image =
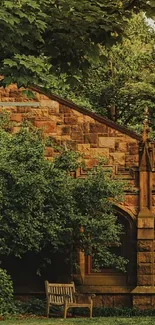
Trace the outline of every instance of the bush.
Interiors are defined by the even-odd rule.
[[[31,315],[42,316],[46,316],[46,299],[40,299],[36,297],[34,297],[24,301],[18,300],[15,302],[16,308],[16,313],[22,315]],[[50,309],[50,314],[53,316],[58,316],[58,317],[63,315],[63,307],[61,306],[51,306]]]
[[[7,273],[6,271],[0,268],[0,315],[4,315],[10,313],[14,313],[15,309],[14,301],[13,296],[13,286],[11,278]]]
[[[39,316],[45,315],[46,311],[46,301],[43,299],[33,298],[26,301],[22,301],[18,300],[15,302],[16,308],[17,315],[18,314],[31,314]]]
[[[102,307],[94,307],[93,310],[93,317],[127,317],[125,318],[137,316],[140,317],[151,316],[155,316],[155,309],[146,310],[148,309],[141,310],[137,308],[122,307],[118,308],[108,307],[110,308]],[[76,314],[75,315],[85,316],[89,316],[89,311],[86,307],[86,309],[82,308],[76,308],[72,311]]]
[[[140,317],[151,316],[155,316],[155,309],[147,310],[141,310],[137,308],[132,308],[124,307],[116,308],[94,307],[93,310],[93,317],[127,317],[125,318],[137,316]],[[17,314],[33,315],[40,316],[45,316],[46,314],[46,300],[44,299],[40,299],[33,297],[35,298],[30,299],[26,301],[16,301],[16,310]],[[75,308],[71,309],[70,307],[69,312],[73,315],[84,317],[89,316],[89,312],[88,308]],[[63,307],[57,306],[51,306],[50,311],[51,316],[63,317]]]

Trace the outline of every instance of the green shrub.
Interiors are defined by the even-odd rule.
[[[15,309],[14,301],[13,296],[13,286],[11,278],[7,273],[6,270],[0,268],[0,315],[4,315],[10,313],[14,313]]]
[[[19,314],[42,316],[46,316],[46,299],[37,298],[36,296],[25,301],[17,300],[15,301],[16,309],[16,313]],[[53,316],[62,317],[63,315],[63,307],[61,306],[50,306],[50,314]]]
[[[16,306],[16,310],[17,314],[31,314],[41,316],[41,315],[45,315],[46,311],[46,301],[44,299],[32,298],[26,301],[17,300],[15,303]]]
[[[141,317],[150,316],[155,316],[155,309],[154,309],[146,310],[148,309],[141,310],[137,308],[132,308],[126,307],[114,308],[98,307],[94,307],[93,310],[93,317],[130,317],[137,316]],[[75,315],[85,316],[89,316],[89,310],[86,308],[76,308],[72,311],[76,314]]]
[[[124,307],[116,308],[94,307],[93,310],[93,317],[132,317],[136,316],[140,317],[151,316],[155,316],[155,309],[147,310],[148,309],[142,310],[135,308]],[[16,301],[16,310],[17,314],[29,314],[33,315],[42,316],[46,315],[46,300],[44,299],[33,298],[26,301]],[[71,308],[67,311],[73,315],[78,316],[88,317],[89,316],[89,312],[88,308]],[[63,307],[61,306],[51,306],[50,311],[51,316],[63,317]]]

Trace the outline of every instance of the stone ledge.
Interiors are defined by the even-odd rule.
[[[135,287],[131,293],[134,294],[155,294],[155,287],[153,286],[137,286],[136,289]]]
[[[127,286],[107,286],[95,285],[97,286],[89,285],[83,285],[81,286],[77,286],[79,291],[82,293],[90,293],[103,294],[101,293],[108,294],[118,294],[122,293],[123,294],[132,293],[133,289],[133,287]]]

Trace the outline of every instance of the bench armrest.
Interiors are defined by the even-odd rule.
[[[96,297],[96,294],[92,294],[90,295],[89,295],[92,299]]]
[[[75,301],[77,297],[78,298],[81,296],[83,299],[83,294],[78,292],[74,292],[74,294],[73,294]],[[89,294],[88,296],[87,294],[87,299],[90,303],[94,297],[95,298],[96,295],[94,294]]]
[[[93,300],[91,299],[93,299],[97,296],[95,294],[91,294],[89,295],[88,296],[88,300],[91,301]]]

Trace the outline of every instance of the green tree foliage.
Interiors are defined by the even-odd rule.
[[[13,299],[13,285],[12,281],[10,277],[7,273],[6,270],[4,270],[0,268],[0,315],[5,315],[9,313],[13,313],[15,311],[15,307]]]
[[[71,176],[70,172],[77,168],[77,161],[79,155],[65,149],[52,161],[44,159],[45,144],[41,137],[40,133],[34,129],[30,133],[23,128],[19,133],[13,135],[7,132],[1,126],[0,131],[0,145],[1,149],[0,154],[0,254],[22,256],[27,252],[40,252],[44,258],[50,258],[54,252],[59,252],[63,253],[70,258],[71,252],[75,262],[77,250],[81,249],[87,254],[91,254],[95,252],[96,261],[96,265],[111,265],[123,269],[126,262],[122,257],[119,257],[112,253],[111,248],[111,244],[119,245],[122,228],[118,223],[114,211],[112,203],[121,199],[122,189],[122,184],[114,180],[110,172],[104,172],[102,166],[100,166],[90,172],[86,179],[76,179]]]
[[[149,107],[152,124],[153,128],[155,129],[155,76],[155,67],[154,63],[155,57],[155,45],[154,47],[155,30],[149,26],[143,13],[138,15],[134,15],[129,21],[125,31],[125,35],[122,40],[122,43],[116,44],[109,49],[102,48],[108,63],[104,65],[100,64],[93,67],[95,68],[89,70],[89,77],[83,79],[78,87],[75,87],[75,97],[80,95],[80,100],[87,103],[89,108],[96,110],[99,114],[108,115],[111,119],[114,112],[116,121],[127,126],[132,127],[139,131],[141,130],[144,108]]]
[[[0,74],[6,76],[2,83],[6,85],[12,82],[17,82],[18,86],[27,86],[31,84],[40,85],[53,90],[57,89],[61,90],[68,89],[67,83],[71,84],[78,79],[81,72],[86,70],[93,62],[97,62],[100,57],[100,45],[110,45],[119,40],[123,32],[126,21],[133,11],[145,10],[149,14],[154,14],[154,1],[136,0],[100,0],[96,1],[92,0],[16,0],[1,0],[0,17]]]
[[[99,165],[90,171],[85,179],[78,179],[76,186],[73,191],[75,200],[76,208],[81,218],[81,224],[84,230],[80,235],[79,242],[81,242],[81,249],[85,251],[85,254],[92,255],[94,267],[116,266],[115,267],[120,269],[120,264],[124,269],[125,260],[120,256],[116,257],[113,253],[112,246],[120,246],[120,235],[123,231],[122,226],[117,222],[117,218],[114,211],[113,204],[119,202],[122,198],[123,193],[122,189],[124,186],[122,182],[116,182],[112,177],[111,171],[107,171],[103,170],[103,166],[99,164]],[[78,228],[77,230],[76,229],[78,235]]]

